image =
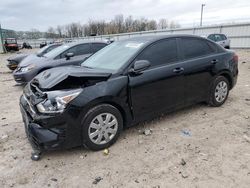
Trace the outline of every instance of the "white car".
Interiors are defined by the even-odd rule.
[[[225,34],[210,34],[206,37],[209,39],[217,43],[227,49],[230,49],[230,38],[229,40]]]

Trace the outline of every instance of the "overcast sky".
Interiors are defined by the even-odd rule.
[[[118,14],[123,14],[125,17],[131,15],[135,18],[139,18],[143,17],[157,20],[161,18],[166,18],[170,20],[178,21],[183,27],[197,25],[199,25],[201,4],[205,2],[203,25],[212,24],[217,24],[225,22],[243,22],[250,21],[250,0],[187,0],[0,0],[0,22],[3,28],[18,30],[28,30],[35,28],[45,32],[49,26],[63,25],[73,22],[87,23],[89,19],[96,20],[100,20],[100,19],[108,21]]]

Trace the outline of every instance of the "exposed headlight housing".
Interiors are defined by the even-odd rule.
[[[56,97],[53,101],[48,99],[47,99],[42,102],[38,104],[37,103],[37,108],[39,112],[44,113],[62,113],[66,107],[68,103],[78,96],[79,95],[81,91],[76,91],[76,92],[69,94],[63,95],[65,96]]]
[[[27,72],[35,68],[35,65],[33,64],[31,64],[25,67],[20,67],[20,70],[19,68],[20,72]]]

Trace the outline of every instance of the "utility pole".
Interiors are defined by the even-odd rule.
[[[3,37],[2,33],[1,22],[0,25],[0,41],[1,39],[0,43],[1,47],[0,45],[0,53],[5,53],[6,52],[3,42]]]
[[[201,7],[201,14],[200,25],[202,28],[202,23],[203,19],[202,21],[203,17],[203,9],[205,5],[206,4],[202,4]]]

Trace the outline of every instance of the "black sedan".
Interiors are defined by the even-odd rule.
[[[8,63],[7,62],[7,67],[11,70],[15,70],[20,62],[27,57],[31,62],[32,60],[33,59],[37,57],[41,57],[45,54],[49,52],[57,47],[61,46],[61,44],[59,43],[55,44],[52,44],[44,47],[37,52],[33,54],[18,54],[7,59]]]
[[[238,72],[238,57],[234,52],[224,49],[217,44],[204,38],[186,35],[171,35],[165,36],[142,37],[115,42],[101,50],[82,63],[81,67],[72,66],[50,69],[38,75],[27,85],[20,99],[21,110],[27,134],[29,139],[36,151],[43,151],[74,147],[83,145],[92,150],[100,150],[108,147],[116,141],[123,128],[131,126],[139,122],[150,119],[164,113],[188,106],[195,103],[206,102],[210,105],[216,107],[221,106],[226,100],[230,91],[236,83]],[[38,159],[39,155],[35,154],[33,159]]]

